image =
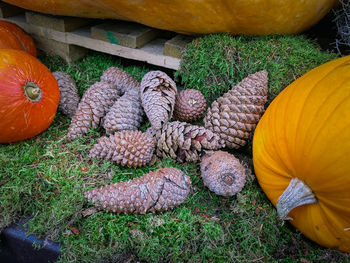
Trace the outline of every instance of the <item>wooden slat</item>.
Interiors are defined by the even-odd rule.
[[[115,20],[91,27],[91,37],[97,39],[105,41],[110,43],[132,48],[140,48],[149,42],[153,40],[158,36],[160,31],[156,29],[152,28],[136,23]]]
[[[81,27],[89,24],[93,20],[89,19],[73,17],[57,16],[56,16],[27,11],[25,12],[26,18],[26,22],[33,25],[49,28],[55,30],[62,32],[69,32]]]
[[[164,55],[164,45],[166,41],[165,39],[157,39],[150,42],[141,48],[135,49],[114,44],[104,41],[92,38],[90,34],[90,27],[86,27],[80,28],[71,32],[62,32],[45,27],[26,23],[24,15],[20,15],[5,19],[15,23],[28,33],[34,36],[45,37],[45,38],[68,44],[79,46],[90,49],[130,59],[147,62],[147,63],[159,66],[176,70],[179,68],[180,63],[180,59]]]
[[[71,63],[81,58],[86,54],[88,50],[82,47],[74,45],[63,43],[58,41],[35,35],[33,35],[33,38],[36,44],[37,48],[42,50],[46,53],[51,54],[58,55],[62,58],[68,63]]]
[[[87,32],[86,29],[80,29],[67,35],[69,43],[78,45],[83,41],[85,41],[82,46],[90,49],[115,55],[126,58],[131,59],[142,61],[155,65],[177,70],[180,64],[180,60],[177,58],[170,57],[163,55],[163,46],[166,40],[157,39],[148,43],[140,49],[134,49],[117,45],[112,44],[101,40],[97,40],[86,36]]]
[[[193,37],[184,35],[178,35],[173,38],[167,41],[164,46],[164,55],[170,56],[172,57],[181,58],[182,53],[186,48],[189,43],[193,40]]]

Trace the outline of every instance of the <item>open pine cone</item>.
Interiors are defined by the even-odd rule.
[[[139,87],[139,83],[129,74],[123,70],[117,67],[110,67],[104,71],[100,79],[102,82],[106,82],[110,84],[119,91],[120,95],[122,95],[129,90],[130,90],[136,87]]]
[[[163,211],[172,209],[184,202],[187,198],[190,191],[191,183],[190,178],[178,169],[170,167],[165,167],[128,181],[112,184],[85,192],[85,196],[89,201],[93,202],[98,209],[104,209],[109,212],[139,214],[145,214],[149,212]]]
[[[159,71],[151,71],[146,74],[142,79],[141,84],[141,90],[140,90],[142,105],[147,116],[150,121],[153,128],[157,130],[159,129],[172,117],[175,103],[175,99],[177,92],[176,84],[168,75],[163,72]]]
[[[89,157],[95,157],[106,160],[110,160],[119,164],[123,166],[134,167],[140,167],[148,164],[152,159],[155,146],[153,139],[149,134],[138,131],[120,131],[108,137],[106,136],[100,138],[90,151]]]
[[[185,89],[180,92],[176,97],[174,112],[174,119],[181,121],[188,122],[193,122],[199,119],[205,113],[206,109],[206,101],[203,95],[200,91],[193,89]]]
[[[110,108],[119,97],[119,93],[114,87],[107,83],[101,82],[96,82],[85,92],[73,117],[70,125],[68,131],[67,138],[71,140],[84,134],[91,128],[89,127],[96,128],[99,126],[102,119],[109,110]]]
[[[156,155],[161,158],[171,158],[181,163],[186,162],[198,162],[201,155],[205,152],[202,150],[216,150],[224,147],[223,143],[220,140],[219,136],[215,134],[211,131],[203,127],[189,124],[184,122],[175,121],[173,122],[169,122],[164,125],[161,130],[156,130],[151,127],[146,131],[153,136],[156,144]]]
[[[221,97],[214,101],[208,110],[204,119],[205,127],[216,133],[224,140],[227,147],[236,149],[246,144],[264,111],[264,105],[267,101],[268,81],[268,74],[266,70],[264,70],[248,76]]]
[[[58,71],[52,73],[56,79],[57,80],[60,92],[60,97],[58,109],[63,113],[71,118],[72,118],[77,108],[78,108],[79,100],[78,90],[77,89],[74,81],[70,76],[70,75],[64,72]]]
[[[204,185],[208,187],[212,191],[219,195],[226,196],[232,196],[241,191],[244,186],[246,176],[244,168],[237,158],[236,159],[233,155],[223,151],[216,151],[214,152],[209,152],[203,156],[200,164],[201,170],[201,176],[203,179]]]

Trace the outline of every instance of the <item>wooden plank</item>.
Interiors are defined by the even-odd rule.
[[[20,8],[16,6],[10,5],[6,3],[0,1],[0,18],[5,18],[17,15],[23,13],[24,13],[24,9]]]
[[[68,33],[67,40],[70,43],[78,45],[80,44],[85,47],[94,50],[126,58],[131,59],[142,61],[155,65],[177,70],[180,64],[180,59],[167,56],[163,55],[163,52],[156,52],[163,49],[163,45],[157,48],[158,42],[157,40],[152,41],[143,47],[139,49],[134,49],[113,44],[100,40],[93,39],[86,36],[87,32],[82,29],[80,29],[71,33]]]
[[[89,24],[92,20],[84,18],[71,17],[61,16],[57,16],[45,14],[42,14],[34,12],[26,11],[25,14],[27,23],[38,26],[40,26],[48,28],[62,32],[69,32],[81,27]]]
[[[91,27],[91,37],[97,39],[105,41],[110,43],[132,48],[140,48],[158,36],[160,31],[156,29],[152,28],[136,23],[131,22],[119,21],[115,20],[115,21],[108,22],[98,25]]]
[[[161,40],[157,39],[150,42],[141,48],[139,49],[135,49],[114,44],[100,40],[91,38],[90,33],[90,27],[84,27],[72,32],[62,32],[47,28],[26,23],[23,16],[17,16],[6,19],[15,23],[25,30],[25,31],[33,36],[40,36],[60,42],[74,45],[113,55],[119,56],[124,58],[147,62],[147,63],[171,69],[178,70],[180,63],[180,59],[164,55],[163,50],[165,39]]]
[[[193,37],[184,35],[178,35],[173,38],[167,41],[164,46],[164,55],[165,55],[177,58],[181,58],[182,54],[182,53],[186,48],[189,43],[193,40]]]
[[[35,42],[37,48],[40,49],[49,54],[57,55],[64,59],[67,63],[71,63],[81,58],[86,54],[87,50],[85,48],[74,45],[64,43],[43,37],[35,35],[33,35],[33,38]]]

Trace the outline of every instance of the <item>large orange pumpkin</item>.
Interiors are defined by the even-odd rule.
[[[254,168],[260,185],[272,203],[276,206],[281,218],[292,219],[291,223],[309,238],[326,247],[338,249],[350,253],[350,105],[350,55],[327,63],[312,70],[295,81],[279,94],[267,109],[256,128],[253,140],[253,156]]]
[[[37,53],[35,45],[33,39],[28,35],[19,27],[17,25],[7,21],[0,20],[0,48],[10,49],[14,49],[23,50],[36,57]]]
[[[47,67],[42,64],[39,60],[23,51],[11,49],[0,49],[0,143],[5,143],[14,142],[30,138],[40,133],[49,127],[55,116],[59,101],[59,88],[56,80]]]
[[[4,0],[7,2],[28,9],[50,14],[76,16],[96,18],[109,18],[129,20],[141,23],[152,27],[184,33],[197,33],[202,34],[224,32],[235,34],[252,34],[256,35],[279,34],[289,34],[303,31],[319,21],[333,6],[336,0],[230,0],[139,0],[135,1],[125,0],[86,0],[82,1],[60,0],[43,1],[39,0]]]

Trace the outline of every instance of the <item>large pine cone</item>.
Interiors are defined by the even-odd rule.
[[[143,120],[144,115],[144,111],[141,102],[139,91],[139,87],[135,87],[127,92],[119,99],[115,102],[106,115],[104,119],[103,127],[105,128],[107,134],[111,134],[116,131],[129,130],[136,130],[140,127]]]
[[[85,192],[85,196],[89,201],[93,202],[98,209],[104,209],[110,212],[121,213],[144,214],[150,212],[163,211],[174,208],[184,202],[187,198],[190,191],[191,183],[190,178],[180,170],[172,167],[165,167],[128,181],[112,184]]]
[[[205,113],[206,109],[206,102],[205,98],[201,92],[197,90],[193,89],[185,89],[180,92],[176,97],[174,112],[174,118],[177,120],[187,122],[193,122],[197,120]]]
[[[168,75],[163,72],[159,71],[153,71],[146,73],[141,82],[141,98],[143,107],[147,116],[150,121],[153,128],[157,130],[159,129],[172,117],[175,103],[175,99],[177,92],[176,84]]]
[[[110,67],[104,71],[100,79],[103,82],[105,82],[109,83],[115,87],[120,93],[122,95],[127,91],[139,86],[139,83],[129,74],[123,70],[117,67]]]
[[[71,140],[86,133],[91,127],[96,128],[99,126],[102,119],[109,110],[110,108],[119,97],[119,93],[114,87],[107,83],[101,82],[97,82],[90,87],[90,88],[86,90],[73,117],[70,125],[68,131],[67,138]]]
[[[161,130],[156,130],[152,127],[146,131],[153,136],[156,144],[156,155],[161,158],[171,158],[181,163],[186,162],[198,162],[204,150],[216,150],[224,147],[218,135],[215,134],[211,131],[203,127],[189,124],[184,122],[175,121],[173,122],[169,122],[164,125]]]
[[[57,80],[60,92],[60,97],[58,109],[63,113],[71,118],[72,118],[77,108],[78,108],[79,100],[78,90],[77,89],[74,80],[67,73],[59,71],[57,71],[52,73],[56,79]]]
[[[204,119],[205,127],[216,133],[224,140],[227,147],[236,149],[246,144],[264,111],[264,105],[267,101],[268,81],[268,74],[266,70],[264,70],[248,76],[221,97],[214,101],[208,111]]]
[[[100,138],[90,151],[89,157],[95,157],[106,160],[110,160],[119,164],[123,166],[134,167],[140,167],[148,164],[152,159],[155,146],[153,139],[149,134],[138,131],[120,131],[109,137],[105,136]]]
[[[219,195],[226,196],[232,196],[241,191],[244,186],[246,176],[244,168],[237,158],[230,154],[226,152],[222,151],[217,151],[215,152],[209,152],[203,156],[200,164],[201,170],[201,176],[203,179],[204,185],[208,187],[212,191]]]

